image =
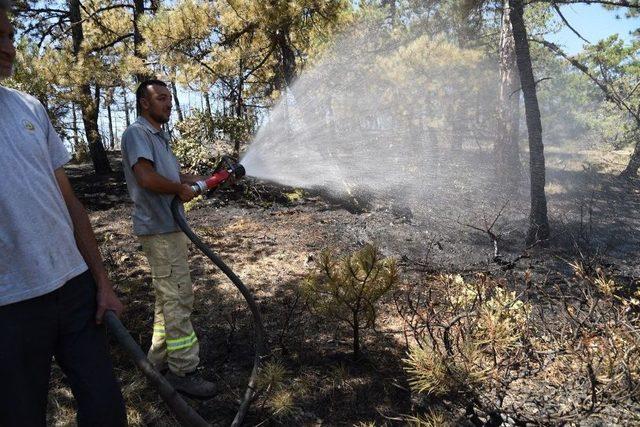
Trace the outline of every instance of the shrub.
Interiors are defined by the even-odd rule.
[[[178,132],[178,136],[173,142],[173,150],[181,165],[192,173],[203,173],[210,172],[217,164],[222,155],[232,155],[237,157],[239,153],[235,151],[235,146],[250,139],[255,127],[255,118],[241,118],[217,114],[211,115],[204,111],[193,110],[191,114],[176,124],[175,128]]]
[[[395,286],[398,280],[397,270],[395,261],[389,258],[383,259],[378,249],[369,244],[358,251],[340,258],[330,250],[326,250],[321,253],[317,262],[316,272],[309,277],[305,284],[304,291],[311,305],[320,313],[330,319],[336,319],[350,325],[353,336],[353,352],[354,358],[358,358],[360,353],[360,331],[375,325],[377,314],[377,302]]]
[[[508,366],[508,362],[526,335],[526,325],[530,310],[529,306],[515,296],[515,292],[510,292],[481,276],[476,283],[466,283],[461,276],[437,276],[436,281],[444,293],[443,297],[431,301],[431,318],[425,326],[430,332],[420,336],[416,346],[411,349],[405,362],[410,378],[410,383],[416,392],[434,395],[444,395],[456,392],[464,392],[484,385],[503,367]]]
[[[636,414],[640,388],[640,291],[626,291],[600,268],[587,269],[580,263],[574,263],[575,279],[553,286],[532,284],[529,273],[525,275],[525,289],[519,294],[506,288],[506,284],[481,274],[468,282],[457,276],[443,275],[429,278],[427,282],[411,285],[404,294],[396,294],[396,306],[405,323],[407,344],[412,343],[404,361],[410,384],[417,396],[456,396],[466,402],[468,416],[477,417],[476,412],[499,424],[508,420],[517,424],[554,424],[575,423],[599,413],[615,410],[623,424],[640,421]]]
[[[178,160],[182,166],[192,173],[205,173],[211,170],[217,161],[216,156],[212,153],[215,146],[214,129],[213,121],[210,115],[201,111],[195,110],[192,114],[176,124],[176,128],[179,133],[179,137],[173,141],[173,150]]]

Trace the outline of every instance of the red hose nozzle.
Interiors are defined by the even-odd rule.
[[[199,181],[192,185],[192,190],[198,194],[202,194],[217,187],[228,179],[232,174],[235,179],[241,179],[246,173],[245,168],[239,164],[233,164],[227,169],[221,169],[217,171],[209,178],[203,181]]]

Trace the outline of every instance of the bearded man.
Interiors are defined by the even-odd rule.
[[[122,137],[123,168],[130,196],[134,203],[133,226],[134,232],[138,237],[150,265],[155,296],[154,322],[151,347],[148,352],[148,359],[161,371],[168,371],[165,376],[175,389],[194,397],[207,398],[215,394],[215,385],[204,379],[196,370],[199,364],[199,343],[190,319],[193,307],[194,296],[188,263],[188,238],[180,230],[173,217],[170,206],[176,196],[185,203],[196,196],[190,185],[207,177],[181,174],[179,164],[171,149],[170,140],[162,126],[169,121],[172,107],[172,96],[166,84],[159,80],[148,80],[141,83],[135,93],[139,115],[136,121],[127,128]]]

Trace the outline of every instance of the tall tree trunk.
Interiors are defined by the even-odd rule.
[[[549,228],[545,190],[545,166],[544,149],[542,137],[542,127],[536,89],[536,85],[533,73],[526,28],[523,16],[524,10],[523,0],[513,0],[510,10],[510,16],[512,24],[516,56],[524,98],[526,120],[529,140],[531,187],[531,203],[529,221],[529,228],[526,240],[528,244],[547,240],[549,236]]]
[[[242,95],[242,89],[244,85],[244,79],[240,78],[238,83],[237,94],[235,102],[235,117],[239,118],[239,119],[243,117],[244,106],[243,103],[244,103]],[[233,153],[236,158],[239,157],[240,146],[241,142],[239,135],[235,134],[234,137],[234,151]]]
[[[81,106],[84,125],[88,143],[90,155],[92,159],[96,174],[107,174],[112,172],[102,141],[98,125],[100,90],[100,86],[95,84],[95,98],[92,98],[91,87],[88,83],[81,86],[81,92],[83,99]]]
[[[206,110],[208,114],[209,118],[213,118],[212,108],[211,107],[210,96],[208,92],[203,92],[203,96],[204,96]]]
[[[637,177],[638,171],[640,167],[640,140],[637,141],[633,152],[629,161],[623,172],[619,175],[623,178],[629,179],[633,177]],[[640,120],[636,120],[636,128],[640,130]]]
[[[91,89],[91,84],[87,82],[80,85],[80,106],[90,154],[93,162],[94,168],[96,174],[104,174],[112,172],[100,135],[98,127],[99,99],[100,87],[96,84],[96,95],[95,100],[92,96]],[[71,21],[73,50],[74,57],[76,61],[81,60],[81,48],[84,38],[82,21],[80,7],[80,0],[69,0],[69,9]]]
[[[127,90],[124,86],[123,89],[123,98],[124,102],[125,122],[127,127],[131,125],[129,106],[127,95]]]
[[[243,58],[239,58],[238,77],[238,81],[234,95],[233,91],[230,97],[234,101],[233,112],[236,118],[240,119],[244,117],[244,112],[245,110],[244,105],[243,92],[245,79],[244,72],[245,71]],[[239,155],[241,142],[240,136],[236,130],[233,136],[232,135],[234,147],[233,155],[238,159]]]
[[[510,190],[515,190],[521,179],[521,169],[518,139],[519,133],[519,116],[520,84],[516,60],[515,45],[510,16],[510,7],[513,0],[504,0],[501,30],[500,47],[500,75],[501,81],[499,94],[498,133],[494,148],[496,173],[500,184],[511,187]]]
[[[72,125],[73,137],[74,145],[73,143],[74,151],[78,151],[79,141],[77,122],[77,117],[75,103],[73,102],[71,103],[72,109]]]
[[[81,162],[85,161],[87,157],[87,151],[83,141],[79,137],[78,125],[78,121],[76,107],[76,103],[72,101],[72,125],[74,145],[73,148],[76,161]]]
[[[142,52],[141,48],[144,41],[142,34],[139,28],[139,20],[145,14],[144,0],[134,0],[133,20],[134,48],[134,56],[144,62],[147,58]],[[146,70],[137,72],[135,76],[137,83],[139,83],[153,76]]]
[[[287,88],[291,87],[296,77],[296,62],[294,50],[291,46],[289,38],[289,30],[288,26],[284,26],[277,30],[274,35],[274,40],[280,51],[280,72],[284,80],[284,82]],[[278,88],[282,90],[282,87]]]
[[[107,102],[108,123],[109,129],[109,134],[110,142],[109,140],[110,150],[114,150],[115,144],[115,138],[113,124],[112,111],[111,106],[111,102]]]
[[[353,313],[353,322],[352,326],[353,338],[353,359],[358,360],[360,353],[360,340],[359,331],[360,327],[359,322],[358,313],[354,311]]]
[[[171,83],[171,89],[174,101],[175,108],[178,115],[178,120],[181,122],[184,118],[182,110],[180,104],[177,91],[177,87],[175,81],[172,80],[170,83]]]

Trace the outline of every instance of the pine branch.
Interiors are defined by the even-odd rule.
[[[588,4],[586,5],[597,4],[618,7],[626,7],[632,9],[636,9],[640,10],[640,3],[636,3],[625,0],[561,0],[554,0],[553,3],[562,4]],[[528,3],[547,3],[549,0],[533,0]]]
[[[588,67],[566,53],[555,44],[541,39],[529,39],[529,40],[543,45],[558,55],[565,59],[584,74],[600,88],[608,99],[615,103],[620,109],[625,110],[634,117],[634,119],[640,122],[640,115],[634,111],[632,107],[625,102],[624,98],[604,81],[604,82],[599,79],[590,71]]]
[[[555,1],[552,1],[552,6],[565,24],[569,29],[581,39],[586,42],[586,43],[591,44],[588,40],[583,37],[578,31],[573,28],[564,16],[560,10],[559,6],[557,5]]]

